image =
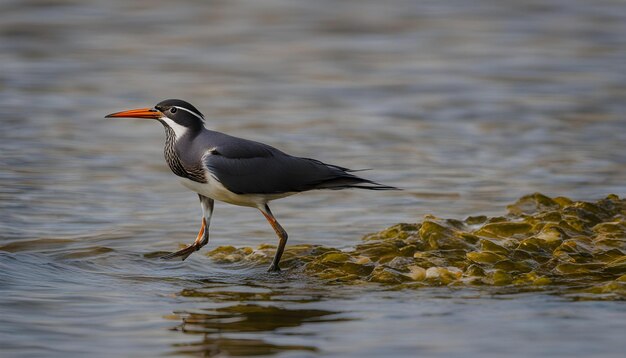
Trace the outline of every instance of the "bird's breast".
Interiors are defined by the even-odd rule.
[[[209,177],[206,183],[201,183],[185,178],[181,178],[182,184],[189,189],[197,193],[212,199],[236,205],[256,207],[261,203],[257,200],[246,195],[242,195],[231,192],[226,188],[216,179],[210,175],[208,175]]]
[[[245,206],[258,208],[263,206],[268,202],[272,200],[281,198],[295,194],[296,193],[266,194],[239,194],[232,192],[225,187],[217,179],[210,175],[208,175],[208,179],[206,183],[201,183],[185,178],[181,178],[181,183],[187,188],[197,193],[212,199],[240,206]]]

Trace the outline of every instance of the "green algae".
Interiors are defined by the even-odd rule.
[[[362,243],[348,250],[311,245],[288,246],[285,252],[282,267],[333,283],[352,284],[378,283],[399,288],[448,285],[457,286],[508,286],[522,290],[527,288],[544,289],[560,288],[583,294],[601,293],[616,299],[626,299],[626,201],[613,194],[596,202],[575,201],[564,197],[552,198],[536,193],[522,197],[508,208],[508,215],[497,217],[471,216],[464,220],[443,219],[428,215],[421,223],[402,223],[364,237]],[[221,263],[269,264],[276,247],[269,245],[263,245],[255,249],[250,248],[218,247],[207,255]]]

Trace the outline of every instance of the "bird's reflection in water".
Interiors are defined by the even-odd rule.
[[[209,335],[205,335],[201,341],[188,344],[179,344],[175,345],[177,354],[183,354],[196,355],[208,357],[218,356],[264,356],[271,355],[289,351],[300,351],[317,352],[316,347],[292,345],[277,345],[258,339],[234,339],[223,337],[213,337]]]
[[[176,312],[170,318],[183,321],[173,329],[188,335],[198,336],[190,342],[174,344],[175,353],[205,356],[225,355],[230,356],[268,355],[290,351],[317,352],[319,348],[300,344],[302,337],[311,334],[310,330],[294,329],[306,325],[327,322],[349,321],[338,312],[316,309],[311,309],[297,306],[316,302],[321,299],[313,295],[302,294],[292,295],[282,292],[262,290],[250,292],[250,286],[241,291],[213,290],[209,287],[204,289],[192,289],[184,290],[179,294],[184,297],[206,298],[212,308],[183,312]],[[233,305],[223,306],[227,302],[232,302]],[[239,289],[243,286],[235,286]]]

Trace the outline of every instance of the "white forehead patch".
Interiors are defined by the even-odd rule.
[[[200,115],[199,114],[192,111],[188,109],[182,107],[176,106],[172,106],[180,110],[183,110],[195,116],[200,119],[200,120],[204,122],[204,118]]]

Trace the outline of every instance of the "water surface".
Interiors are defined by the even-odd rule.
[[[7,356],[85,356],[229,355],[472,356],[622,356],[625,311],[622,301],[576,301],[549,291],[513,294],[486,289],[445,287],[392,291],[382,285],[332,286],[301,273],[266,274],[264,265],[226,265],[196,253],[183,263],[163,263],[152,256],[193,241],[201,219],[196,196],[179,185],[162,160],[163,131],[158,124],[137,120],[106,120],[103,116],[114,111],[153,105],[164,98],[184,98],[204,112],[210,128],[271,144],[287,152],[354,168],[373,168],[363,176],[406,189],[401,192],[315,192],[280,200],[271,207],[290,235],[289,245],[312,244],[349,250],[359,244],[362,236],[399,222],[417,222],[426,214],[459,219],[477,215],[503,215],[506,205],[531,192],[594,201],[611,193],[626,196],[626,68],[626,6],[618,1],[342,1],[156,1],[25,1],[0,3],[0,246],[0,347]],[[254,246],[277,241],[271,229],[256,210],[216,204],[209,249],[223,245]]]

